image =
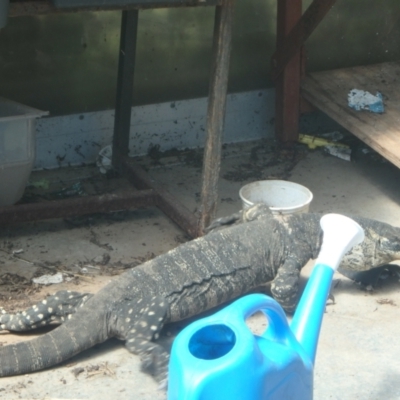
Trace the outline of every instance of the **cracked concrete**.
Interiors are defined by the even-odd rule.
[[[44,288],[28,296],[23,293],[11,304],[17,308],[56,290],[73,286],[74,290],[96,291],[112,278],[112,267],[122,269],[149,257],[163,253],[185,240],[183,232],[158,210],[151,208],[66,222],[59,220],[15,225],[2,229],[0,236],[0,275],[7,272],[16,273],[29,279],[39,270],[62,270],[67,267],[80,277],[78,287],[76,281]],[[315,367],[315,399],[365,400],[400,399],[400,352],[398,320],[400,301],[400,284],[395,276],[382,281],[374,290],[364,291],[355,283],[337,273],[335,279],[341,280],[334,290],[336,303],[328,305],[324,318]],[[5,399],[103,399],[107,398],[151,400],[166,399],[165,392],[159,391],[153,379],[139,371],[139,358],[126,351],[122,342],[111,340],[73,358],[62,365],[34,374],[0,379],[0,398]],[[348,162],[326,155],[319,150],[306,153],[290,173],[289,180],[306,185],[315,195],[309,211],[322,212],[338,212],[365,216],[400,226],[400,171],[386,163],[362,159],[356,163]],[[193,212],[198,205],[200,167],[172,162],[150,167],[150,175],[163,183]],[[219,216],[238,211],[241,206],[238,193],[241,186],[251,181],[251,177],[241,182],[221,178]],[[250,157],[251,153],[244,145],[223,160],[221,176]],[[96,266],[94,260],[105,253],[110,255],[109,268],[99,275],[95,270],[82,273],[84,265]],[[32,334],[16,335],[1,331],[0,341],[3,345],[31,338]],[[163,338],[167,347],[171,341],[173,334]],[[310,264],[304,271],[304,282],[311,268]],[[13,255],[11,250],[24,249],[23,253]],[[254,325],[260,326],[260,321],[254,316]],[[278,169],[272,172],[278,175],[282,172]]]

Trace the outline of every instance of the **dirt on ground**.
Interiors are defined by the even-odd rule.
[[[115,276],[144,262],[163,252],[163,249],[151,249],[143,240],[139,244],[142,248],[142,252],[132,251],[133,255],[128,260],[116,258],[122,236],[116,227],[120,223],[137,224],[137,231],[143,229],[142,219],[150,217],[152,221],[153,215],[140,210],[136,213],[128,210],[121,210],[107,214],[95,214],[65,218],[57,222],[49,222],[20,225],[7,228],[0,239],[0,306],[8,312],[16,312],[27,308],[58,290],[75,290],[95,293]],[[274,140],[251,143],[223,146],[222,152],[223,168],[221,174],[224,181],[238,185],[261,179],[288,179],[296,165],[307,156],[309,150],[306,145],[297,144],[290,148],[280,147]],[[34,173],[20,203],[44,202],[55,200],[117,192],[128,185],[128,181],[112,170],[102,174],[96,165],[84,165],[84,166],[53,170],[38,171]],[[171,150],[163,152],[156,146],[150,148],[147,157],[140,157],[136,160],[147,171],[172,168],[172,166],[181,165],[186,169],[196,171],[197,177],[201,172],[203,153],[202,149]],[[41,238],[46,230],[50,232],[60,233],[61,241],[72,240],[76,231],[83,232],[83,237],[87,244],[95,248],[96,252],[89,256],[89,252],[68,262],[68,255],[59,256],[56,248],[57,238],[50,246],[48,237]],[[56,285],[44,285],[35,283],[33,279],[47,275],[51,275],[62,274],[63,282]],[[190,239],[184,232],[177,230],[166,248],[168,249]],[[237,199],[228,196],[221,198],[221,203],[236,205]],[[200,197],[191,191],[190,196],[198,203]],[[162,227],[158,221],[149,222],[159,228],[162,236]],[[40,247],[32,256],[32,247]],[[114,233],[105,232],[105,226],[111,232],[116,229]],[[64,233],[71,239],[61,238]],[[53,249],[53,256],[49,255]]]
[[[105,252],[91,260],[76,261],[73,265],[66,265],[62,259],[49,259],[37,257],[33,260],[26,258],[24,248],[18,248],[18,243],[4,235],[2,243],[0,241],[0,266],[13,262],[26,263],[30,268],[30,274],[21,274],[20,269],[13,271],[0,269],[0,300],[3,308],[12,311],[29,306],[37,299],[48,293],[53,288],[33,283],[32,278],[59,273],[63,273],[64,285],[68,288],[91,284],[95,290],[102,286],[96,282],[108,277],[119,274],[128,268],[132,268],[154,257],[155,253],[150,251],[129,262],[111,260],[112,245],[104,240],[95,227],[103,223],[111,224],[129,219],[129,211],[121,211],[108,214],[97,214],[65,218],[62,222],[66,229],[83,228],[88,231],[90,242]],[[66,169],[37,171],[32,176],[23,197],[19,203],[45,202],[55,200],[117,192],[130,183],[114,171],[100,172],[96,165],[85,165]],[[258,141],[244,145],[223,146],[223,160],[229,160],[243,154],[243,163],[229,165],[223,174],[225,180],[237,182],[261,179],[287,179],[295,165],[307,154],[306,146],[298,145],[290,149],[279,148],[275,141]],[[201,171],[203,154],[202,149],[171,150],[162,152],[156,145],[149,149],[148,157],[142,157],[137,160],[146,170],[156,167],[180,164]],[[182,243],[190,239],[186,234],[179,234],[174,237],[177,244]],[[32,229],[27,231],[32,237],[26,237],[26,243],[33,239],[38,233]],[[226,203],[233,203],[233,199],[228,197],[220,200]],[[47,250],[41,250],[43,255]],[[17,233],[11,236],[17,237]]]

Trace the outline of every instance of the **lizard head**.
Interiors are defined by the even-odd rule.
[[[365,239],[361,244],[354,247],[344,258],[341,266],[347,269],[358,271],[364,271],[396,261],[400,261],[400,228],[394,227],[388,224],[372,220],[363,219],[359,221],[357,220],[364,229],[365,235]]]
[[[386,232],[385,236],[380,236],[377,242],[376,251],[378,259],[383,259],[388,260],[385,262],[400,261],[400,228],[394,228]]]

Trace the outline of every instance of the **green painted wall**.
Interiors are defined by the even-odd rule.
[[[49,111],[53,114],[65,114],[114,108],[119,38],[120,12],[99,12],[31,17],[10,18],[8,26],[0,32],[0,95]],[[203,96],[207,95],[214,14],[213,8],[191,8],[150,10],[140,12],[135,84],[134,104],[145,104]],[[394,39],[400,36],[400,2],[396,0],[338,0],[336,5],[307,43],[308,65],[311,70],[370,63],[400,58],[400,48]],[[235,92],[272,86],[269,76],[271,56],[274,50],[276,19],[276,0],[237,0],[229,90]]]
[[[307,42],[307,50],[309,70],[324,70],[357,65],[369,64],[400,59],[400,47],[399,43],[400,31],[400,0],[337,0],[336,4]],[[312,0],[306,0],[303,5],[307,6]]]

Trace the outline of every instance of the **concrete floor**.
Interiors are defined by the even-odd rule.
[[[73,282],[47,287],[29,296],[23,295],[5,302],[2,306],[15,309],[62,288],[71,287],[75,290],[95,291],[112,279],[112,271],[132,266],[149,257],[163,253],[186,240],[184,233],[155,208],[94,217],[27,224],[19,224],[2,230],[0,240],[0,276],[7,272],[16,273],[29,279],[44,265],[48,271],[67,270],[80,279],[78,287]],[[327,306],[320,339],[315,369],[315,399],[365,400],[400,399],[400,345],[398,339],[400,332],[398,320],[400,300],[400,285],[397,278],[384,279],[372,290],[362,290],[359,285],[338,274],[335,278],[340,280],[334,291],[336,303]],[[319,212],[338,212],[374,218],[400,227],[400,171],[388,164],[362,157],[356,162],[348,162],[325,154],[320,150],[311,152],[304,149],[302,158],[290,172],[285,171],[285,162],[268,166],[260,161],[258,179],[287,176],[289,180],[303,184],[313,192],[314,196],[310,211]],[[0,397],[4,399],[103,399],[110,398],[148,400],[166,399],[165,393],[158,390],[152,378],[139,372],[139,358],[127,352],[122,344],[115,339],[78,355],[61,366],[30,375],[0,379]],[[238,190],[242,185],[256,179],[249,174],[240,175],[257,145],[236,145],[226,149],[221,176],[219,216],[229,214],[240,209]],[[198,164],[180,163],[172,156],[150,169],[151,176],[167,184],[170,191],[193,211],[198,205],[200,169]],[[28,339],[33,335],[17,335],[1,332],[0,343],[5,344]],[[97,275],[96,262],[105,253],[110,255],[109,268],[103,274]],[[255,317],[251,323],[259,327],[264,322]],[[23,253],[12,256],[12,250],[23,249]],[[309,265],[304,272],[305,278],[311,269]],[[167,347],[171,340],[167,336],[164,340]],[[150,161],[142,159],[143,163],[152,166]]]

